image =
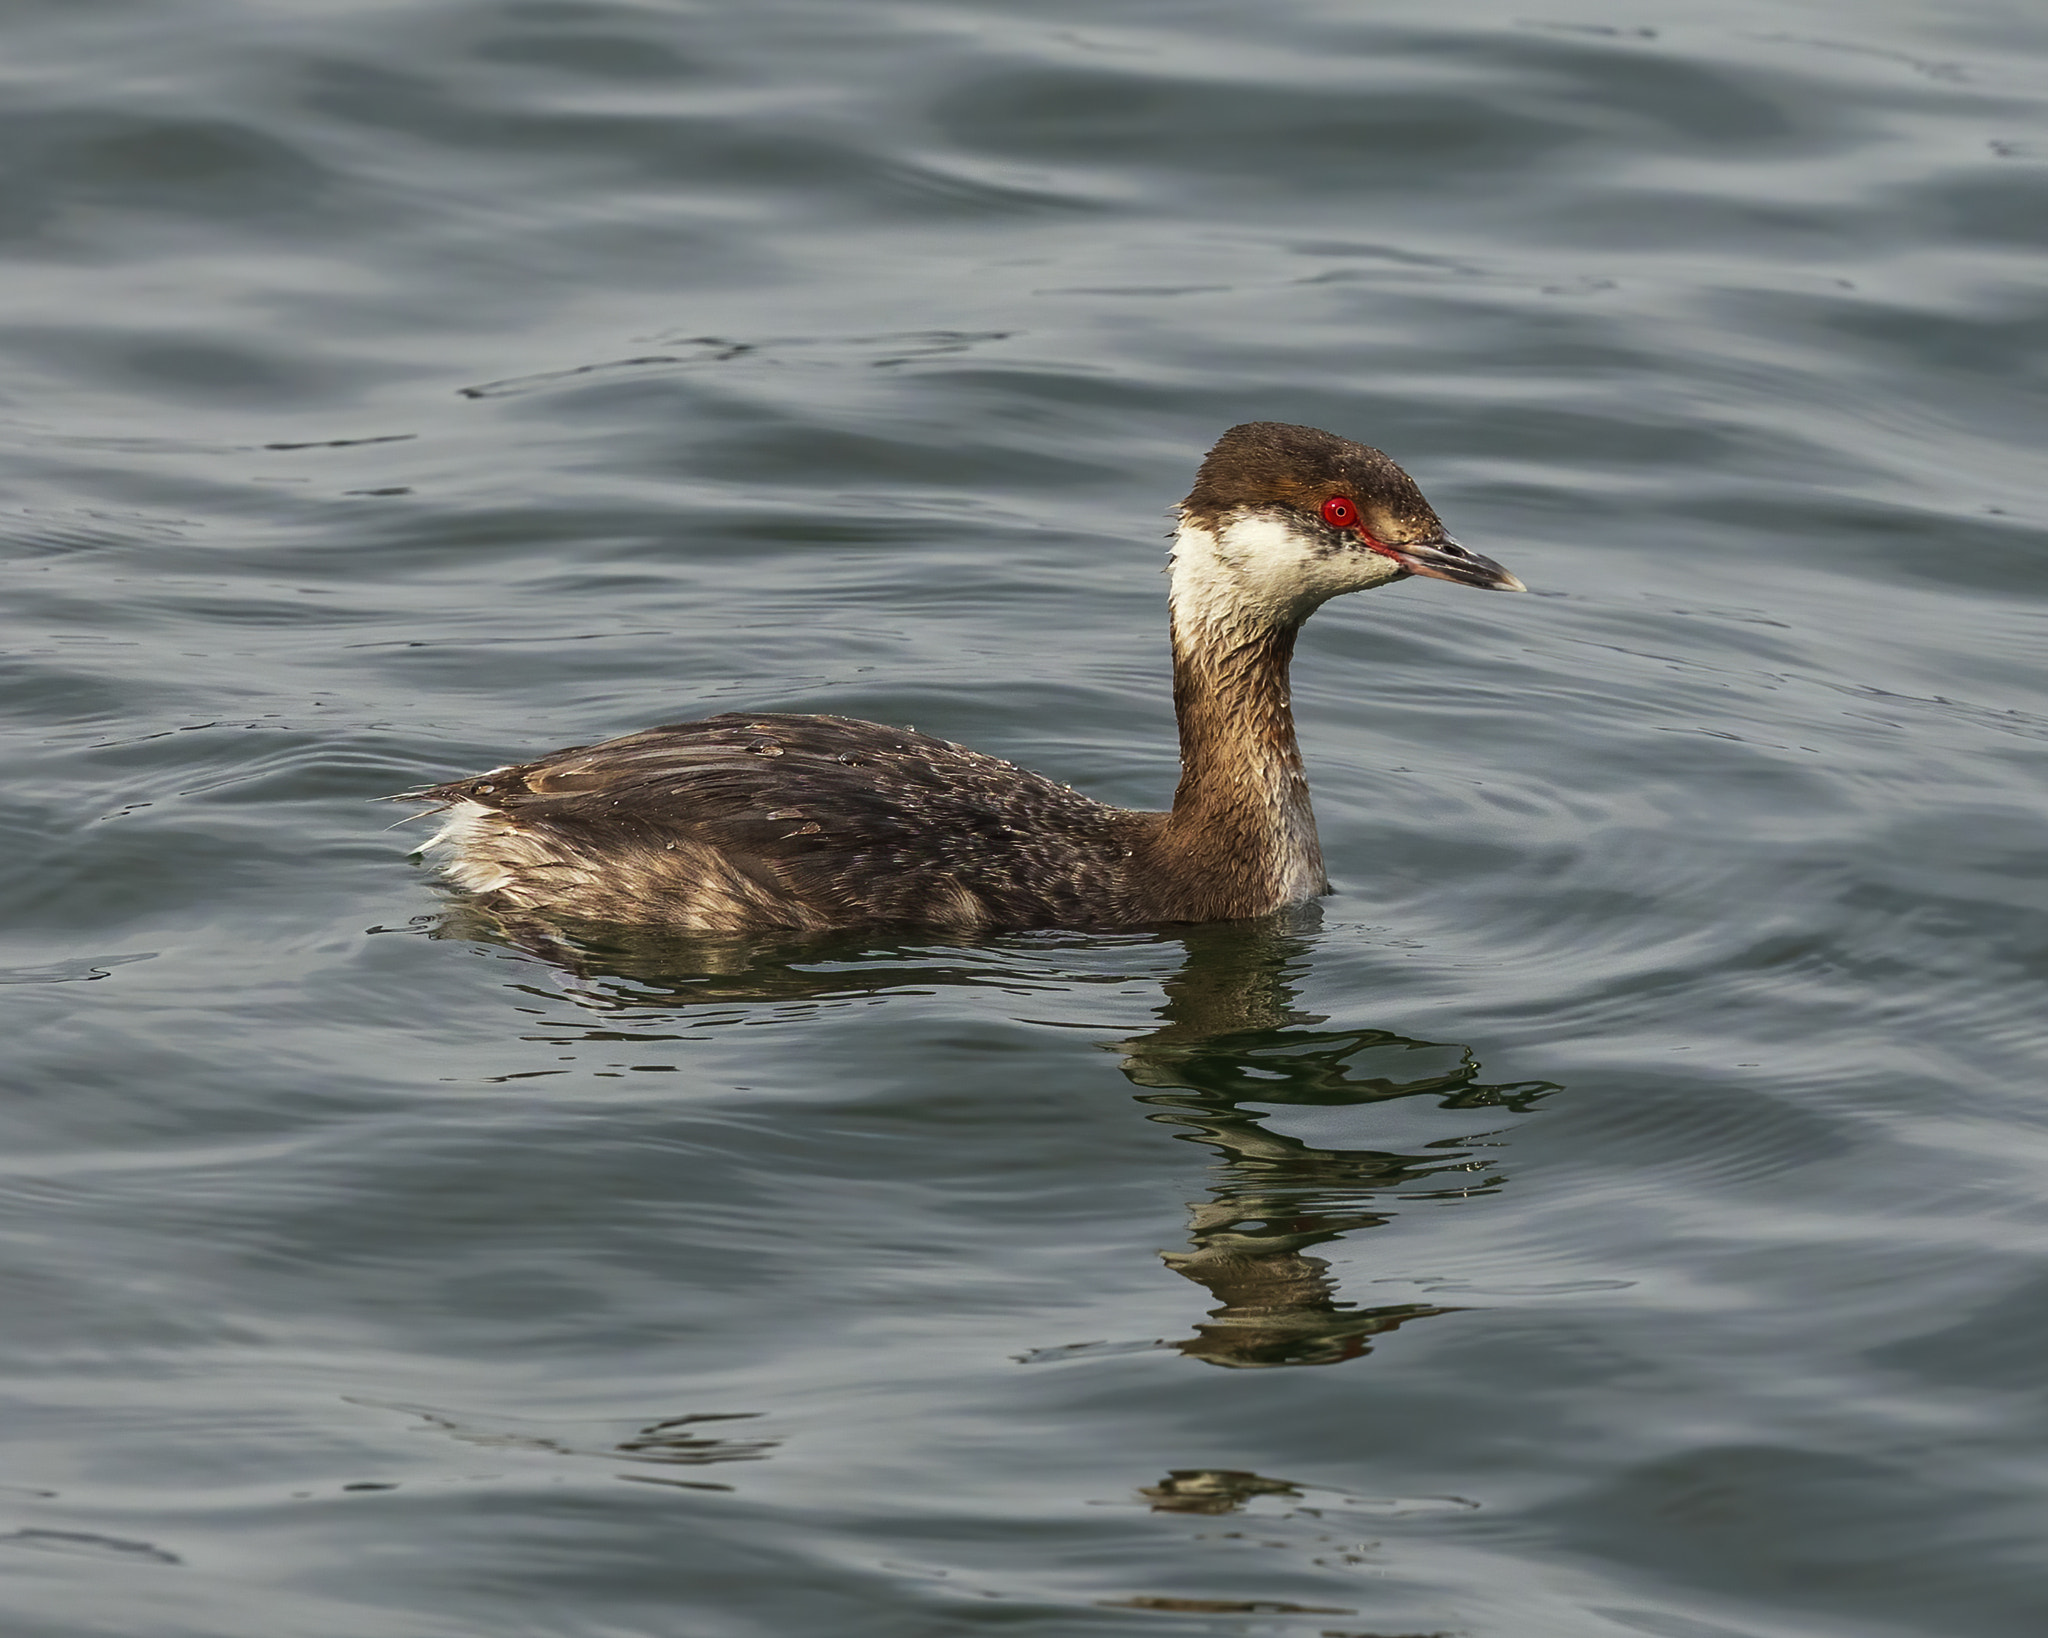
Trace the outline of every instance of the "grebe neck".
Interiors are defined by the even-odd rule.
[[[1327,892],[1327,884],[1292,713],[1289,670],[1300,622],[1311,609],[1288,597],[1270,597],[1232,561],[1228,525],[1221,541],[1208,530],[1184,521],[1176,537],[1170,602],[1174,692],[1183,766],[1166,832],[1176,853],[1243,903],[1223,914],[1250,915]]]

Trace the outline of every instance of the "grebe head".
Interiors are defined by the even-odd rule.
[[[1175,611],[1200,620],[1291,626],[1330,598],[1417,574],[1487,589],[1527,590],[1513,573],[1453,541],[1413,480],[1384,453],[1317,429],[1278,423],[1248,423],[1226,431],[1207,456],[1179,513],[1173,579]]]

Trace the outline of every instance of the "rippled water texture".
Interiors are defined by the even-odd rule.
[[[601,0],[18,0],[0,16],[5,861],[0,1624],[12,1638],[947,1638],[970,1634],[1543,1638],[2037,1638],[2047,1627],[2048,1334],[2048,849],[2048,550],[2041,493],[2048,21],[2020,4],[1105,3]],[[1420,580],[1332,606],[1303,637],[1297,699],[1337,896],[1299,918],[1154,936],[517,948],[438,893],[370,797],[569,742],[743,704],[911,721],[1126,803],[1163,803],[1175,774],[1160,581],[1166,511],[1221,428],[1254,417],[1316,423],[1388,448],[1462,536],[1537,588],[1500,598]]]

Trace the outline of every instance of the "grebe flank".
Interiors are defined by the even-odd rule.
[[[833,716],[733,713],[660,727],[406,794],[446,811],[445,825],[420,851],[438,855],[445,875],[493,909],[704,932],[807,931],[894,924],[967,932],[1044,927],[1097,929],[1255,917],[1329,891],[1290,708],[1289,665],[1299,625],[1326,600],[1418,574],[1493,590],[1526,590],[1513,574],[1453,541],[1414,482],[1382,452],[1309,427],[1255,422],[1226,431],[1203,462],[1179,514],[1171,561],[1171,645],[1182,770],[1170,813],[1111,808],[1012,764],[915,731]]]

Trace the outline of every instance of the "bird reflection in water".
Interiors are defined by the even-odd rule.
[[[1215,1151],[1221,1161],[1208,1198],[1190,1202],[1191,1250],[1162,1253],[1167,1266],[1208,1290],[1220,1303],[1192,1336],[1169,1344],[1190,1357],[1229,1367],[1321,1366],[1363,1356],[1373,1337],[1448,1309],[1413,1303],[1361,1309],[1339,1299],[1328,1261],[1309,1252],[1351,1232],[1389,1222],[1393,1201],[1454,1200],[1493,1193],[1502,1181],[1492,1159],[1471,1152],[1487,1132],[1433,1141],[1421,1153],[1319,1148],[1270,1129],[1248,1105],[1346,1107],[1426,1096],[1445,1109],[1525,1111],[1557,1087],[1543,1082],[1484,1084],[1471,1052],[1368,1029],[1318,1030],[1328,1019],[1296,1010],[1287,971],[1311,952],[1309,941],[1269,921],[1195,928],[1182,934],[1188,957],[1178,974],[1166,980],[1160,1027],[1116,1048],[1152,1119]]]
[[[1254,1498],[1263,1494],[1299,1500],[1304,1491],[1292,1482],[1267,1478],[1246,1470],[1224,1469],[1178,1469],[1170,1471],[1157,1485],[1140,1488],[1152,1511],[1216,1516],[1240,1511]]]
[[[1365,1028],[1327,1029],[1328,1018],[1298,1010],[1290,974],[1312,958],[1319,911],[1310,907],[1254,921],[1175,928],[1161,939],[1185,946],[1181,968],[1165,980],[1158,1028],[1112,1045],[1149,1118],[1214,1151],[1219,1161],[1208,1197],[1189,1202],[1189,1250],[1161,1253],[1166,1266],[1209,1291],[1218,1304],[1190,1337],[1158,1344],[1207,1363],[1238,1368],[1325,1365],[1362,1357],[1376,1336],[1450,1309],[1417,1302],[1361,1308],[1340,1299],[1330,1263],[1311,1249],[1388,1222],[1400,1204],[1489,1196],[1503,1183],[1492,1157],[1477,1151],[1495,1135],[1485,1127],[1425,1144],[1419,1153],[1317,1147],[1269,1127],[1271,1106],[1345,1108],[1423,1097],[1450,1111],[1525,1113],[1558,1086],[1547,1082],[1486,1083],[1470,1050]],[[594,941],[546,924],[507,925],[461,902],[429,930],[433,935],[514,945],[566,971],[586,1004],[611,1015],[674,1015],[675,1008],[807,1001],[824,1006],[914,985],[1008,986],[1016,980],[1001,943],[949,947],[928,941],[880,956],[873,945],[839,935],[796,943],[724,936],[687,939],[611,929]],[[1094,1350],[1085,1345],[1025,1356],[1045,1360]]]

